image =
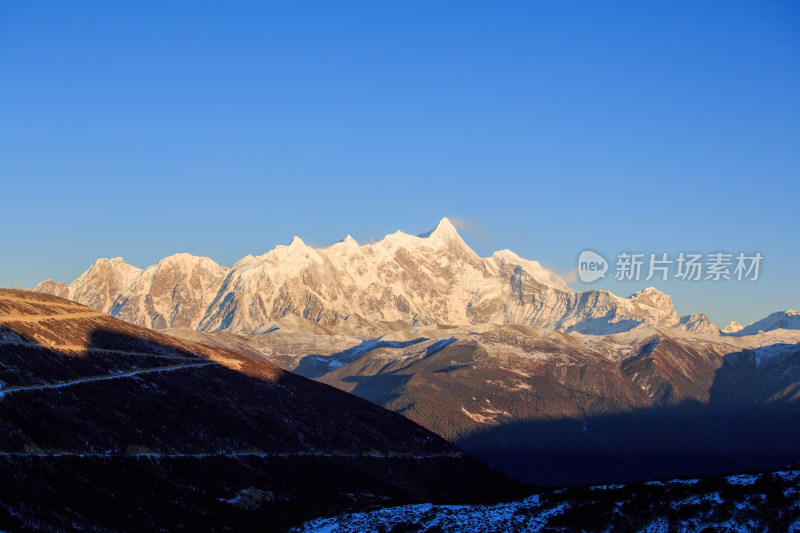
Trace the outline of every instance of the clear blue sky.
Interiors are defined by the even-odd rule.
[[[428,230],[443,216],[461,217],[470,226],[463,236],[482,256],[506,247],[564,273],[574,268],[577,254],[587,246],[613,257],[618,251],[667,252],[759,251],[766,257],[758,283],[624,283],[608,280],[592,284],[625,295],[651,284],[672,294],[680,313],[707,312],[716,323],[750,322],[774,310],[800,307],[800,215],[800,4],[796,2],[307,2],[5,2],[0,3],[0,172],[2,243],[0,286],[31,286],[45,278],[73,281],[95,258],[121,256],[141,268],[177,251],[205,255],[227,266],[248,253],[259,254],[298,235],[311,245],[326,245],[350,234],[362,242],[401,229],[413,234]]]

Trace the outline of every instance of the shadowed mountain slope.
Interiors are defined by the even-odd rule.
[[[279,529],[331,506],[472,493],[509,486],[512,482],[442,439],[402,417],[363,400],[231,351],[184,341],[127,323],[67,300],[23,291],[1,290],[0,295],[0,507],[0,528],[11,530],[77,528],[93,530],[216,529]]]
[[[398,412],[507,472],[536,484],[566,484],[632,480],[663,476],[709,474],[752,468],[774,468],[794,459],[800,452],[800,334],[795,331],[780,331],[744,338],[697,335],[668,328],[638,330],[605,337],[587,336],[508,325],[477,330],[424,331],[424,340],[405,346],[387,341],[353,356],[351,351],[327,355],[308,355],[296,370]]]
[[[241,346],[252,357],[270,361],[369,400],[404,415],[508,473],[535,484],[597,483],[663,476],[709,474],[748,468],[773,468],[800,455],[800,419],[800,331],[778,330],[742,337],[697,334],[669,328],[644,328],[608,336],[586,335],[512,325],[483,324],[465,327],[430,326],[386,331],[372,338],[358,339],[325,332],[293,332],[285,328],[259,335],[241,336],[223,332],[208,334],[184,330],[172,332],[222,345]]]

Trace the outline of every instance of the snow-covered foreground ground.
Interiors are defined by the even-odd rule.
[[[700,531],[705,530],[738,532],[759,531],[800,531],[800,463],[790,469],[778,472],[678,480],[546,490],[516,501],[481,505],[446,505],[420,504],[368,510],[313,520],[294,530],[299,533],[401,532],[489,532],[512,531],[516,532],[563,531],[639,531],[651,533],[673,531]]]
[[[441,505],[421,504],[388,508],[313,521],[306,524],[296,531],[324,533],[391,530],[397,528],[417,526],[418,529],[402,529],[406,531],[470,531],[474,532],[513,531],[539,531],[547,522],[550,517],[562,512],[566,504],[562,503],[545,509],[540,504],[538,494],[520,501],[490,505]],[[524,509],[536,509],[540,511],[534,517],[519,512]]]

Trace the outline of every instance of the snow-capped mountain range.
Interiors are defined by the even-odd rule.
[[[728,335],[743,336],[757,334],[762,331],[772,331],[778,329],[800,329],[800,311],[791,310],[779,311],[772,314],[745,327],[734,321],[723,329],[723,334]]]
[[[159,329],[186,327],[200,331],[257,332],[266,325],[292,315],[317,322],[334,323],[345,321],[400,322],[411,325],[443,324],[460,325],[479,323],[512,324],[593,334],[611,334],[642,327],[670,327],[698,333],[719,334],[719,330],[704,314],[677,316],[670,296],[650,287],[623,299],[605,290],[573,291],[560,276],[534,261],[524,259],[505,249],[483,259],[467,246],[449,220],[444,217],[433,231],[416,237],[399,231],[377,242],[360,246],[351,236],[324,248],[313,249],[296,236],[288,246],[279,246],[260,256],[247,255],[228,269],[208,258],[182,254],[172,255],[143,270],[125,263],[121,258],[100,259],[71,284],[46,280],[32,289],[70,299],[136,324]],[[732,334],[740,335],[756,324]]]

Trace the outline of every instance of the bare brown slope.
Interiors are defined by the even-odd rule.
[[[392,356],[390,349],[375,350],[322,376],[318,379],[399,412],[450,440],[454,441],[489,427],[530,420],[576,419],[650,406],[650,401],[645,392],[622,375],[618,364],[562,333],[518,326],[495,327],[483,333],[457,338],[439,350],[434,350],[441,340],[412,346],[418,353],[407,357]]]
[[[294,519],[305,518],[330,505],[432,497],[508,486],[508,480],[418,425],[356,397],[227,350],[180,340],[103,315],[63,299],[20,291],[0,290],[0,497],[0,528],[15,530],[83,527],[92,530],[146,530],[183,527],[206,529],[216,527],[279,529]]]
[[[498,468],[529,482],[542,484],[601,483],[666,476],[709,474],[752,468],[773,468],[793,459],[800,451],[800,337],[795,333],[776,332],[753,339],[706,337],[671,330],[644,330],[603,337],[581,336],[518,326],[500,326],[469,334],[455,330],[450,338],[434,338],[403,348],[382,347],[370,350],[349,361],[336,354],[329,357],[309,356],[319,368],[330,368],[318,379],[396,411],[443,436]],[[326,359],[346,364],[330,365]]]

